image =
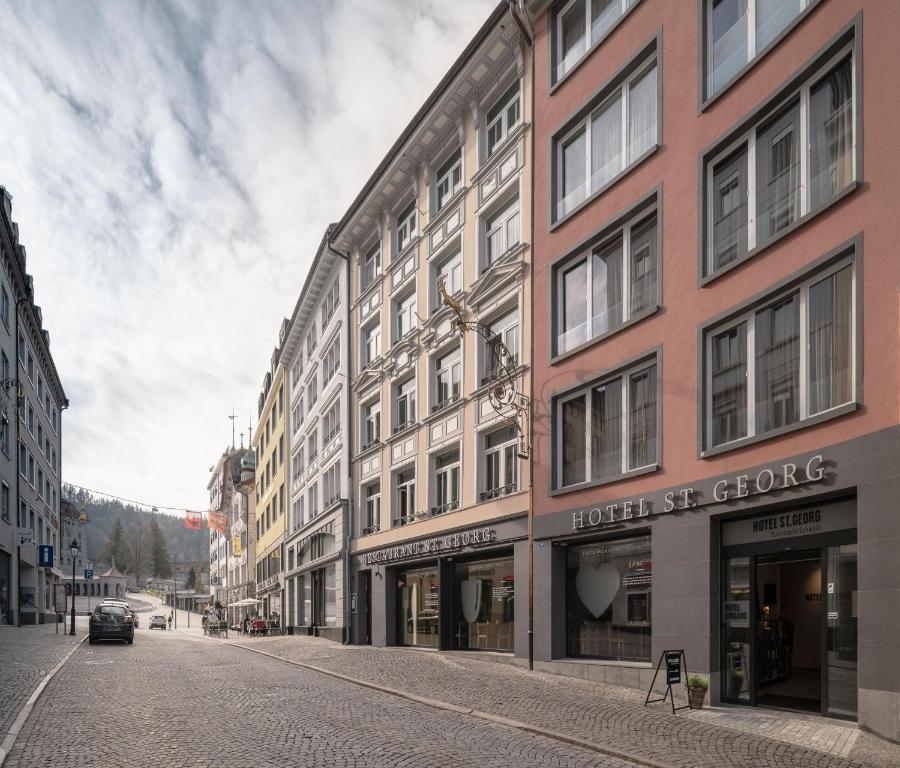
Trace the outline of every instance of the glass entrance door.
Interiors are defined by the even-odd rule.
[[[724,658],[721,695],[724,700],[747,704],[751,703],[751,686],[753,678],[752,631],[753,622],[751,612],[751,557],[735,557],[725,560],[725,579],[723,599],[723,644]]]
[[[857,543],[827,547],[826,562],[826,637],[827,641],[825,686],[827,691],[825,712],[832,715],[855,718],[857,713]]]

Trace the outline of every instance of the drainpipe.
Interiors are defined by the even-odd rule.
[[[345,261],[345,300],[344,325],[346,329],[347,351],[345,364],[344,385],[346,436],[346,457],[348,498],[342,500],[343,532],[342,542],[343,558],[343,586],[344,598],[343,602],[344,626],[342,634],[342,644],[349,644],[351,639],[350,580],[349,555],[350,530],[351,520],[350,509],[352,494],[352,423],[350,403],[350,378],[349,373],[352,356],[352,335],[349,328],[350,316],[349,312],[350,296],[350,262],[349,255],[335,248],[329,231],[327,237],[327,249]]]

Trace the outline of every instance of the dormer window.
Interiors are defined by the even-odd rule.
[[[444,206],[462,187],[462,152],[460,148],[454,152],[442,166],[438,169],[436,177],[436,211],[440,211]]]

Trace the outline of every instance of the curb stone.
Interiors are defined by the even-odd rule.
[[[356,685],[428,706],[437,709],[470,716],[500,725],[576,746],[594,752],[649,768],[677,768],[673,765],[654,760],[650,758],[623,750],[610,747],[548,729],[474,709],[461,706],[417,695],[371,682],[358,679],[307,663],[288,659],[278,655],[230,641],[216,638],[206,638],[227,645],[245,650]]]
[[[51,680],[68,660],[82,645],[88,635],[86,633],[59,662],[48,672],[35,689],[20,711],[5,737],[0,745],[0,768],[2,768],[14,745],[17,737],[40,696]]]

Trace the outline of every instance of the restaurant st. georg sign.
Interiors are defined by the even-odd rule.
[[[437,555],[460,550],[466,547],[479,546],[489,544],[496,540],[496,532],[494,528],[483,527],[445,535],[438,537],[411,542],[365,553],[363,557],[365,565],[369,565],[385,563],[431,555]]]
[[[825,459],[818,453],[804,463],[785,462],[775,466],[764,468],[752,474],[739,474],[732,478],[720,479],[712,487],[710,499],[692,485],[664,492],[661,504],[647,497],[620,501],[606,505],[576,510],[571,513],[573,530],[606,525],[667,513],[691,509],[710,503],[719,503],[807,484],[821,482],[825,476]]]

